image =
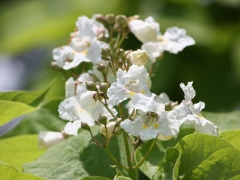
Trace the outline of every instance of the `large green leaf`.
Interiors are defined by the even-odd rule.
[[[88,176],[101,176],[106,177],[113,178],[116,173],[115,169],[109,166],[116,164],[110,158],[103,148],[99,147],[94,144],[91,144],[91,138],[89,132],[80,130],[79,135],[71,138],[47,150],[40,158],[33,162],[24,165],[24,171],[30,173],[36,174],[46,178],[59,180],[64,179],[78,180],[79,179]],[[114,136],[110,144],[110,149],[113,155],[120,161],[123,157],[122,149],[123,145],[119,144],[118,138],[122,137],[118,137]],[[101,137],[98,133],[97,137],[101,142]]]
[[[220,113],[204,112],[202,113],[204,117],[214,123],[218,126],[219,132],[221,132],[236,129],[240,129],[240,111],[231,111],[233,112],[224,113]]]
[[[63,129],[66,122],[66,121],[63,120],[59,118],[58,111],[58,107],[61,101],[60,99],[53,99],[41,107],[41,108],[34,112],[28,115],[13,129],[3,136],[3,138],[8,137],[14,136],[22,134],[36,134],[40,132],[38,131],[59,131]]]
[[[85,177],[80,180],[112,180],[110,179],[105,177],[95,176],[91,176],[89,177]]]
[[[163,160],[160,162],[159,167],[159,168],[154,175],[153,174],[152,180],[164,179],[168,179],[177,180],[178,173],[180,162],[180,153],[178,149],[174,148],[168,148],[166,152],[166,154]]]
[[[10,101],[0,100],[0,126],[17,117],[27,114],[36,110],[37,109],[33,107],[22,103],[20,102],[14,102]]]
[[[14,101],[19,102],[30,105],[35,106],[37,106],[44,98],[48,91],[51,87],[53,85],[54,81],[53,80],[45,89],[38,91],[14,91],[4,92],[0,92],[0,100]]]
[[[179,178],[189,180],[187,179],[195,180],[199,180],[212,179],[216,180],[221,179],[240,179],[240,151],[234,147],[229,143],[225,140],[218,137],[202,134],[192,134],[194,135],[189,135],[183,138],[175,147],[181,152],[181,159],[179,173]]]
[[[240,137],[239,139],[240,135],[240,130],[234,130],[230,131],[227,131],[222,133],[221,136],[223,138],[233,145],[234,146],[238,148],[239,150],[240,148]]]
[[[0,161],[0,174],[1,180],[45,180],[47,179],[36,176],[32,174],[24,173],[21,171],[17,169],[12,166],[11,166],[4,162]]]
[[[194,129],[189,127],[181,128],[180,132],[177,138],[176,139],[172,138],[171,140],[165,141],[157,141],[152,151],[146,160],[140,167],[140,169],[147,177],[151,178],[158,168],[159,162],[161,161],[165,154],[167,148],[172,147],[173,147],[185,136],[194,132]],[[135,158],[136,162],[139,162],[144,156],[147,152],[152,141],[150,141],[138,148],[135,154]]]
[[[38,146],[38,136],[36,135],[27,135],[23,136],[18,136],[1,140],[0,141],[0,160],[1,160],[20,169],[22,168],[22,164],[28,162],[32,161],[38,158],[44,151],[43,149],[39,149]]]

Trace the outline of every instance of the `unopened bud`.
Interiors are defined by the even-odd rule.
[[[178,105],[178,102],[172,102],[174,103],[169,102],[167,103],[165,103],[165,110],[168,111],[169,111],[173,110],[174,107]]]
[[[100,88],[99,86],[100,91],[106,93],[109,87],[109,84],[107,83],[100,83]]]
[[[48,148],[57,144],[65,140],[66,139],[64,135],[60,132],[44,131],[40,131],[38,139],[39,139],[39,147],[42,148]]]
[[[87,123],[81,122],[81,128],[88,131],[91,131],[89,125]]]
[[[95,83],[91,81],[87,81],[89,82],[86,82],[86,86],[87,90],[92,91],[96,91],[97,89]]]
[[[103,64],[97,64],[96,66],[97,70],[101,72],[105,72],[106,68],[107,67]]]
[[[119,126],[122,121],[121,117],[120,119],[119,117],[116,121],[116,126]]]
[[[116,22],[122,26],[120,27],[126,27],[127,25],[127,17],[124,15],[118,15],[116,18]]]
[[[145,50],[139,50],[141,49],[134,51],[130,53],[129,54],[128,56],[131,62],[136,65],[140,66],[145,65],[149,60],[150,62],[150,58],[149,56]]]
[[[159,140],[165,141],[169,140],[174,136],[165,136],[161,134],[159,134],[158,137]]]
[[[100,14],[96,14],[95,17],[98,22],[105,23],[106,21],[105,17],[103,16],[105,15]]]
[[[125,51],[123,49],[119,48],[118,48],[116,52],[118,56],[119,54],[120,57],[124,57],[125,55]]]
[[[105,115],[99,114],[98,121],[100,123],[104,125],[106,125],[107,121],[107,117]]]
[[[102,48],[101,53],[102,56],[110,56],[111,54],[111,50],[108,48]]]
[[[53,61],[51,63],[52,68],[56,69],[60,69],[58,65],[57,66],[57,62]]]
[[[121,134],[122,130],[121,132],[121,128],[119,125],[117,128],[116,123],[117,122],[111,122],[107,123],[106,127],[103,125],[100,126],[100,131],[103,135],[109,137],[113,135],[111,134],[117,134],[117,135]],[[106,133],[106,129],[107,127],[107,131]]]
[[[98,100],[102,100],[100,99],[104,98],[104,93],[102,92],[97,92],[99,93],[95,93],[93,96],[93,99],[97,101]]]
[[[105,17],[106,20],[108,24],[113,24],[115,21],[115,15],[113,14],[107,14]]]

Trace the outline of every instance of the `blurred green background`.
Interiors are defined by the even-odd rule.
[[[206,111],[228,111],[240,109],[240,0],[234,0],[134,0],[53,0],[49,1],[45,0],[12,0],[10,1],[1,1],[0,14],[0,90],[26,89],[31,90],[41,89],[47,86],[54,78],[58,78],[49,96],[64,96],[64,81],[60,72],[51,69],[50,63],[52,59],[51,52],[54,48],[67,44],[70,32],[74,30],[75,26],[75,22],[79,16],[84,15],[91,17],[95,13],[109,14],[107,13],[131,15],[140,15],[141,20],[152,15],[160,24],[162,34],[167,27],[177,26],[186,29],[188,34],[196,40],[196,45],[188,47],[176,55],[165,52],[164,57],[157,67],[153,81],[152,91],[155,93],[166,92],[172,100],[180,102],[183,98],[183,94],[179,86],[181,82],[193,81],[194,87],[197,93],[194,102],[202,101],[206,103]],[[128,40],[124,43],[124,48],[128,48],[135,49],[140,48],[141,44],[136,38],[130,35]]]

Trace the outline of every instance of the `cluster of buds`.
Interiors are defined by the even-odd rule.
[[[212,123],[203,117],[200,113],[205,106],[202,101],[194,105],[192,101],[195,96],[195,91],[192,86],[192,81],[185,85],[181,82],[180,86],[184,93],[184,99],[180,104],[170,101],[169,97],[164,93],[157,95],[151,92],[151,75],[154,70],[145,67],[154,67],[165,51],[175,54],[187,47],[196,43],[191,37],[187,35],[185,30],[176,27],[168,28],[163,35],[160,31],[160,26],[151,16],[143,21],[136,16],[128,17],[121,15],[116,16],[112,14],[104,15],[97,14],[90,19],[85,16],[79,17],[76,23],[77,29],[71,34],[69,43],[66,45],[53,50],[53,58],[56,64],[61,71],[71,75],[66,82],[66,98],[59,106],[59,113],[61,118],[69,121],[64,128],[65,133],[71,135],[77,135],[80,127],[91,132],[91,126],[100,125],[100,132],[109,139],[114,135],[124,131],[137,138],[144,140],[149,140],[158,137],[163,140],[167,140],[172,137],[176,137],[182,124],[186,123],[194,124],[198,131],[214,135],[218,134],[216,126]],[[137,50],[125,50],[120,48],[123,42],[127,37],[129,33],[133,33],[138,40],[142,42],[142,46]],[[153,66],[147,66],[148,63]]]

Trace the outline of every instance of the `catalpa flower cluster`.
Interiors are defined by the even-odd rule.
[[[65,87],[66,91],[66,98],[61,103],[58,110],[61,118],[68,121],[64,129],[65,133],[71,135],[77,135],[80,128],[91,131],[91,127],[100,125],[100,130],[103,135],[110,138],[115,134],[120,133],[124,131],[133,136],[142,140],[150,140],[158,137],[163,140],[167,140],[178,135],[181,124],[193,124],[197,131],[214,135],[218,134],[216,126],[201,115],[201,111],[205,106],[204,102],[192,103],[196,93],[192,85],[194,82],[181,83],[179,87],[183,90],[184,98],[181,103],[171,101],[165,92],[158,95],[151,92],[151,75],[153,74],[155,65],[161,60],[164,51],[175,54],[181,51],[186,47],[195,44],[194,39],[187,35],[185,30],[177,27],[172,27],[167,29],[163,35],[160,31],[160,25],[151,16],[142,21],[138,16],[128,17],[121,15],[116,16],[109,14],[105,16],[101,15],[94,15],[91,19],[85,16],[79,17],[76,23],[76,29],[70,36],[69,43],[53,50],[53,58],[55,61],[51,64],[62,72],[67,79]],[[138,40],[142,42],[142,46],[135,50],[125,50],[121,48],[122,43],[127,39],[129,33],[133,33]]]

